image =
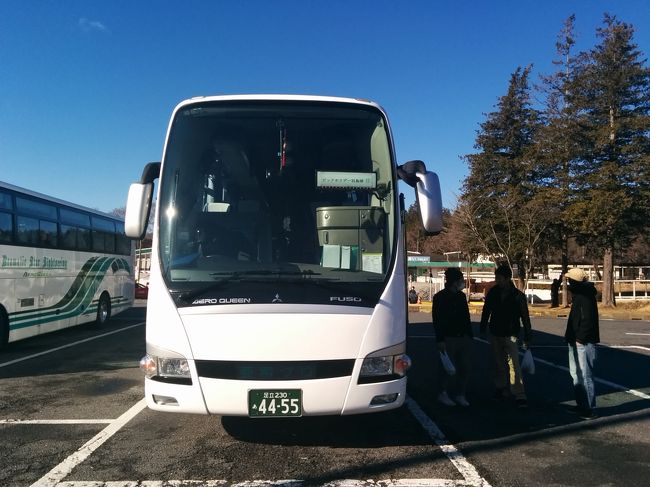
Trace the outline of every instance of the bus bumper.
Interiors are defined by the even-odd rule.
[[[248,390],[274,390],[299,389],[302,393],[302,416],[339,415],[349,415],[384,411],[400,407],[404,402],[406,395],[406,378],[384,382],[351,386],[349,377],[303,381],[248,381],[199,378],[200,387],[194,381],[192,385],[170,384],[145,378],[145,393],[148,407],[157,411],[235,416],[248,416]]]
[[[196,414],[208,414],[201,391],[194,380],[193,385],[175,384],[157,381],[149,378],[145,378],[145,397],[149,408],[153,410],[169,412],[189,413]]]
[[[302,416],[337,415],[345,415],[383,411],[401,406],[404,402],[406,390],[406,379],[370,384],[350,386],[350,377],[303,381],[241,381],[201,378],[200,383],[205,395],[207,408],[210,414],[243,416],[248,416],[248,390],[273,390],[300,389],[302,398]],[[377,396],[384,397],[389,396],[395,399],[389,403],[371,404]]]

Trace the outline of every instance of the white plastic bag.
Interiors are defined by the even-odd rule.
[[[442,352],[441,350],[440,355],[441,362],[446,373],[451,376],[456,374],[456,370],[454,365],[453,363],[447,354],[446,351]]]
[[[535,365],[532,353],[528,348],[524,353],[523,357],[521,361],[521,369],[526,372],[532,375],[535,373]]]

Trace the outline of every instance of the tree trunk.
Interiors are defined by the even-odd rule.
[[[614,307],[615,305],[614,295],[613,266],[613,252],[611,247],[606,249],[605,248],[603,263],[603,279],[602,302],[603,306],[608,307]]]
[[[513,280],[515,283],[515,285],[520,291],[524,292],[526,283],[525,268],[521,262],[517,262],[510,268],[513,272]]]
[[[569,306],[568,293],[568,289],[567,280],[563,277],[568,270],[568,240],[565,235],[563,235],[562,250],[562,269],[561,273],[562,291],[562,307],[566,308]]]

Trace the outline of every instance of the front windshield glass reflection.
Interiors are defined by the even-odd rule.
[[[162,171],[159,220],[160,253],[164,276],[169,288],[191,302],[202,296],[222,296],[228,293],[250,297],[252,302],[265,301],[254,296],[259,292],[265,296],[282,291],[290,302],[318,302],[332,298],[372,300],[378,298],[394,253],[394,181],[386,124],[380,112],[372,107],[325,103],[250,102],[201,103],[181,110],[173,122]]]

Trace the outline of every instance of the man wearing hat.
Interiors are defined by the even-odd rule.
[[[577,268],[572,268],[564,275],[568,280],[568,288],[572,295],[572,304],[568,319],[565,336],[569,351],[569,368],[573,381],[576,400],[576,411],[583,419],[592,419],[597,416],[595,411],[596,403],[595,387],[593,377],[593,369],[596,358],[596,345],[599,341],[599,321],[595,286],[588,279],[584,270]]]

